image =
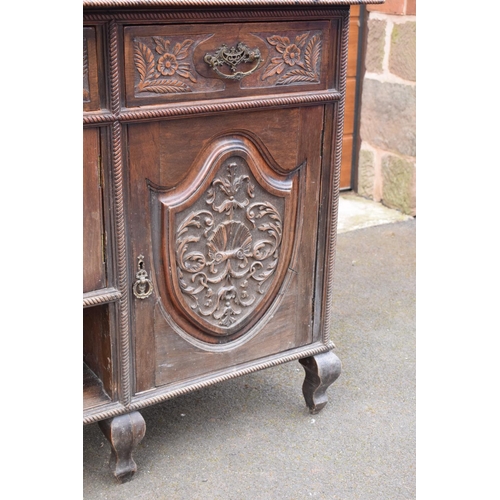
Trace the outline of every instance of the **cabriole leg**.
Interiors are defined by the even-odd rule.
[[[144,437],[146,428],[145,422],[141,414],[138,411],[105,420],[99,422],[99,426],[107,439],[111,445],[111,455],[109,464],[115,476],[121,483],[130,480],[137,470],[137,466],[132,457],[132,453]]]
[[[326,390],[339,376],[341,372],[341,364],[340,359],[331,351],[298,360],[305,369],[306,374],[302,389],[306,404],[310,408],[310,413],[315,414],[322,410],[327,403],[328,399],[326,394]]]

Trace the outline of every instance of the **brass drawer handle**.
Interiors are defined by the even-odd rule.
[[[227,79],[236,80],[240,80],[244,77],[247,76],[256,71],[263,61],[262,62],[260,52],[258,48],[252,50],[243,43],[239,42],[236,47],[228,48],[226,44],[222,44],[220,48],[216,50],[215,55],[207,53],[204,57],[205,62],[220,76]],[[257,61],[257,64],[250,70],[246,72],[237,71],[237,66],[242,63],[249,63]],[[227,74],[220,71],[218,66],[222,66],[226,65],[230,67],[232,74]]]
[[[136,274],[136,280],[133,285],[133,292],[135,297],[142,300],[148,298],[152,294],[153,290],[153,286],[152,282],[148,277],[146,270],[144,268],[144,256],[139,254],[138,259],[138,271]]]

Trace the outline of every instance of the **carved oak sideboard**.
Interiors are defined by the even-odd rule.
[[[137,469],[131,454],[146,432],[140,409],[214,383],[298,359],[305,369],[304,398],[312,413],[320,411],[326,403],[326,388],[340,375],[340,362],[329,339],[348,40],[349,4],[380,3],[375,1],[255,0],[84,0],[83,56],[84,150],[84,263],[83,334],[84,424],[97,422],[112,445],[112,470],[119,480],[129,479]]]

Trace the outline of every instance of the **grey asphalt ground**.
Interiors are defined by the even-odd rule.
[[[117,484],[108,467],[110,449],[97,424],[84,427],[83,499],[261,500],[302,499],[353,500],[395,500],[416,498],[416,455],[415,264],[416,220],[410,219],[346,232],[338,235],[335,277],[332,337],[343,366],[342,375],[328,390],[329,403],[318,416],[308,414],[301,392],[304,371],[296,361],[222,383],[142,410],[147,427],[146,435],[133,456],[139,468],[132,482]]]

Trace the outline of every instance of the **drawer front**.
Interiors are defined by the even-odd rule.
[[[331,87],[333,71],[336,66],[336,58],[331,56],[338,24],[327,21],[310,21],[306,22],[290,22],[231,24],[134,26],[124,28],[126,87],[126,103],[128,107],[202,99],[237,97],[293,92],[326,90]]]

